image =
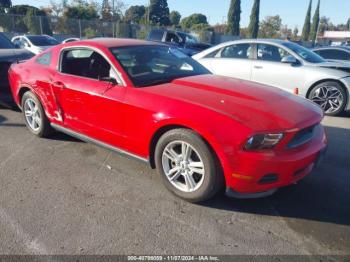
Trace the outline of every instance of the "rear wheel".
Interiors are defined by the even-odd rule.
[[[39,100],[31,91],[27,91],[22,98],[22,110],[25,122],[28,129],[35,135],[39,137],[45,137],[49,135],[52,131],[52,129],[41,104]]]
[[[164,183],[167,188],[176,195],[190,202],[199,202],[207,200],[216,194],[221,188],[223,184],[223,176],[218,164],[215,156],[211,150],[199,135],[190,130],[184,129],[175,129],[164,134],[157,143],[155,154],[156,165]]]
[[[348,97],[346,92],[342,86],[338,82],[332,81],[326,81],[321,83],[313,88],[310,93],[309,99],[319,105],[324,111],[326,115],[333,116],[339,115],[343,112],[347,102]]]

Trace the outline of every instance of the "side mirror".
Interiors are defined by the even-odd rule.
[[[281,61],[282,63],[293,64],[297,64],[298,62],[298,60],[293,56],[290,55],[288,56],[283,57]]]
[[[118,85],[118,83],[116,79],[112,77],[102,77],[98,79],[101,81],[108,82],[112,84],[113,85]]]

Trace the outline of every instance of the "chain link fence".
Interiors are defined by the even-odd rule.
[[[11,36],[23,34],[45,34],[52,35],[59,40],[69,37],[87,38],[102,37],[111,37],[126,38],[145,39],[150,31],[153,27],[141,24],[134,24],[117,21],[115,22],[105,21],[98,19],[89,20],[75,19],[68,19],[64,17],[48,16],[18,15],[10,14],[0,14],[0,31],[4,32]],[[200,41],[208,43],[215,43],[219,41],[214,32],[204,30],[202,31],[191,31],[189,32],[197,37]]]

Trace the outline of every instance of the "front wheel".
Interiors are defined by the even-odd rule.
[[[38,98],[31,91],[27,91],[22,98],[22,110],[25,122],[28,129],[35,135],[39,137],[45,137],[49,135],[52,131],[49,121],[46,116],[45,112]]]
[[[326,115],[331,116],[335,116],[340,114],[343,112],[347,102],[347,94],[343,87],[337,82],[333,81],[327,81],[322,83],[321,83],[313,88],[310,93],[309,99],[320,106],[324,111]]]
[[[157,168],[166,187],[174,194],[190,202],[202,202],[214,196],[221,188],[223,184],[223,176],[216,157],[202,138],[193,131],[185,129],[175,129],[164,134],[160,139],[157,144],[155,152],[155,159]]]

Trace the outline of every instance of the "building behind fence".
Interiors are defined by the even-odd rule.
[[[102,37],[111,37],[126,38],[145,39],[152,27],[147,25],[127,23],[119,21],[113,22],[100,20],[100,19],[87,20],[77,19],[68,19],[64,17],[50,16],[15,15],[13,14],[0,14],[0,31],[7,33],[9,37],[22,34],[45,34],[52,35],[59,40],[69,37],[87,38]],[[215,44],[234,39],[233,37],[225,36],[221,34],[206,30],[201,31],[190,31],[190,33],[196,36],[200,41],[208,43]]]

